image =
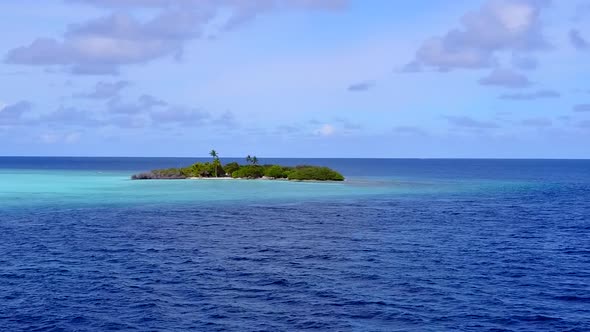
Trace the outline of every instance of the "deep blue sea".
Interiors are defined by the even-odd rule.
[[[0,157],[0,331],[487,331],[590,331],[590,160],[331,159],[260,159],[268,163],[325,165],[338,169],[348,178],[344,183],[294,183],[281,181],[129,180],[131,174],[155,168],[182,166],[200,160],[187,158],[46,158]]]

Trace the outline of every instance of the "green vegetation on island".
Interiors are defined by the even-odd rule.
[[[213,159],[213,162],[198,162],[186,167],[180,168],[158,169],[149,172],[137,174],[132,176],[132,180],[153,179],[177,179],[200,178],[224,178],[247,179],[279,179],[299,181],[343,181],[344,177],[338,172],[327,167],[303,165],[293,167],[268,164],[260,165],[257,157],[248,155],[246,158],[246,164],[242,165],[236,162],[231,162],[224,165],[220,161],[219,156],[215,150],[211,150],[210,155]]]

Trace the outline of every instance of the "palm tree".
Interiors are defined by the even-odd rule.
[[[217,153],[214,149],[210,151],[209,155],[213,157],[214,161],[213,159],[214,172],[216,178],[217,176],[217,165],[219,162],[219,158]]]
[[[258,158],[255,156],[254,155],[251,159],[251,161],[253,165],[257,165],[258,163]]]
[[[246,158],[246,162],[248,163],[252,163],[252,158],[249,154]]]

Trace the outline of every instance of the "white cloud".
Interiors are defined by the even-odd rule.
[[[497,61],[496,56],[498,52],[504,51],[519,52],[529,52],[547,48],[548,44],[542,33],[542,24],[540,20],[540,11],[548,1],[538,0],[488,0],[479,10],[466,13],[461,20],[462,27],[450,30],[443,35],[430,38],[417,50],[414,60],[405,66],[406,71],[416,71],[423,67],[428,67],[444,71],[461,68],[473,69],[493,66]]]
[[[336,130],[334,126],[330,124],[325,124],[316,130],[316,134],[322,136],[332,136],[335,132]]]
[[[80,24],[69,25],[62,39],[41,37],[37,38],[27,45],[15,48],[9,51],[5,59],[5,63],[29,65],[53,65],[64,66],[74,74],[113,75],[118,73],[120,66],[147,62],[166,56],[181,57],[187,42],[202,37],[216,20],[229,14],[219,32],[231,29],[268,12],[290,9],[315,10],[336,10],[347,4],[345,0],[251,0],[247,1],[237,0],[198,0],[190,1],[146,0],[124,1],[100,0],[69,0],[113,9],[125,7],[128,11],[118,11],[114,10],[112,14]],[[155,14],[147,19],[139,19],[140,15],[133,14],[146,8],[154,8]]]

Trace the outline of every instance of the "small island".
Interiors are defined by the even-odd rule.
[[[338,172],[327,167],[306,165],[301,165],[293,167],[269,164],[260,165],[257,157],[248,155],[246,159],[247,164],[241,165],[236,162],[231,162],[224,165],[220,160],[219,156],[215,150],[211,150],[210,154],[213,158],[212,162],[198,162],[186,167],[178,168],[158,169],[143,173],[136,174],[131,177],[132,180],[167,179],[253,179],[280,180],[303,181],[342,181],[346,178]]]

